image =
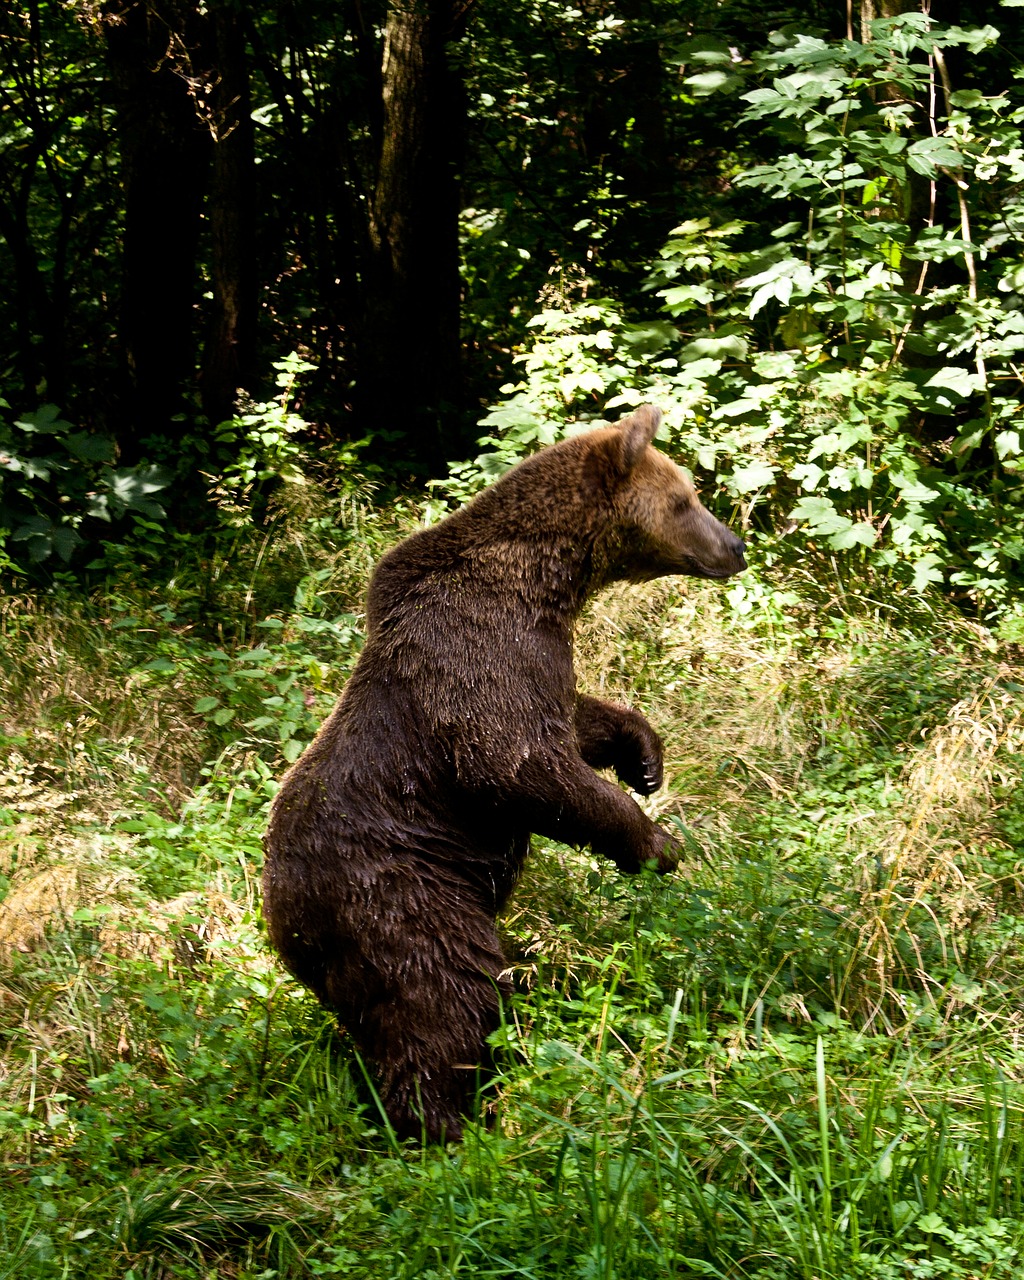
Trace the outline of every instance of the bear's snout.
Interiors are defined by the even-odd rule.
[[[745,542],[729,530],[725,530],[726,551],[731,554],[736,563],[736,567],[733,572],[737,573],[747,568],[745,556]]]
[[[747,567],[744,541],[702,507],[698,509],[700,517],[698,525],[680,540],[679,548],[689,566],[681,571],[700,577],[726,578],[738,573]]]

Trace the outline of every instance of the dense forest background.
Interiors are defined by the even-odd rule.
[[[1024,1],[586,2],[46,0],[0,5],[0,1280],[449,1280],[468,1275],[494,1280],[1016,1280],[1024,1267],[1024,396]],[[706,503],[746,539],[750,569],[724,585],[676,579],[604,592],[580,621],[579,688],[640,708],[666,741],[665,787],[642,804],[685,851],[677,874],[624,878],[588,852],[538,840],[500,927],[515,986],[462,1148],[398,1144],[351,1043],[269,952],[260,917],[261,838],[279,778],[315,735],[359,658],[371,566],[401,537],[438,518],[532,450],[651,400],[666,412],[659,445],[692,469]]]
[[[981,614],[1002,607],[1021,564],[1020,353],[1024,348],[1020,67],[1024,37],[1017,4],[792,5],[629,3],[602,5],[455,3],[290,5],[172,3],[11,5],[0,19],[3,143],[0,158],[0,364],[8,410],[0,446],[0,528],[13,566],[65,559],[125,511],[195,529],[212,518],[209,477],[246,469],[287,478],[288,439],[339,471],[436,479],[474,450],[482,420],[493,457],[449,492],[456,497],[554,432],[649,396],[668,410],[672,438],[746,524],[768,532],[792,524],[823,545],[908,571],[918,587],[941,581]]]

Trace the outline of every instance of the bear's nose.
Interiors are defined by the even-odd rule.
[[[745,543],[738,537],[730,531],[728,534],[728,548],[734,556],[738,563],[738,571],[745,569],[747,565],[745,557]]]

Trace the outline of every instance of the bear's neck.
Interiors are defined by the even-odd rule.
[[[586,602],[595,590],[592,551],[583,541],[556,543],[544,539],[536,540],[516,540],[482,546],[467,558],[470,580],[479,584],[488,582],[495,593],[507,599],[512,608],[526,608],[536,617],[570,633]]]
[[[542,489],[524,463],[516,471],[435,528],[457,559],[472,567],[468,578],[491,592],[542,610],[552,623],[559,622],[570,630],[589,597],[608,583],[600,504],[580,501],[581,484],[562,478]]]
[[[595,581],[593,543],[585,530],[570,538],[549,527],[496,527],[492,519],[476,520],[468,507],[441,523],[418,532],[387,554],[378,566],[371,581],[368,602],[368,626],[375,634],[394,626],[402,630],[418,617],[443,616],[449,626],[483,632],[497,629],[499,635],[527,625],[571,640],[574,624],[588,597],[602,584]]]

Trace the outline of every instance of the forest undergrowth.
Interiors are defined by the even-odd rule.
[[[458,1149],[395,1144],[349,1042],[274,960],[259,923],[260,835],[276,781],[332,705],[359,653],[363,593],[372,562],[417,519],[414,502],[376,507],[367,493],[333,495],[307,484],[255,531],[240,515],[202,549],[183,535],[174,573],[139,575],[139,552],[106,547],[94,590],[5,597],[0,632],[0,1277],[131,1280],[340,1276],[411,1280],[458,1276],[643,1280],[647,1277],[841,1278],[1016,1277],[1024,1264],[1024,1046],[1021,861],[1024,845],[1024,652],[931,596],[809,556],[753,545],[751,571],[726,588],[680,580],[607,592],[590,607],[577,640],[580,688],[639,706],[666,739],[666,787],[644,804],[677,835],[685,857],[676,875],[625,879],[587,854],[539,841],[501,925],[517,988],[497,1038],[501,1073],[481,1089],[481,1116]]]

